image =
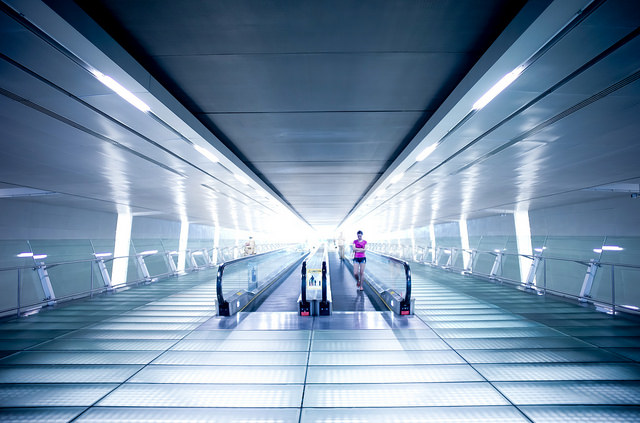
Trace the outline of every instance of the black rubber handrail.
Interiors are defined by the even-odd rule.
[[[327,262],[323,260],[322,265],[322,302],[325,303],[327,302]]]
[[[305,304],[307,303],[306,296],[306,268],[307,260],[304,260],[302,264],[301,277],[301,301],[304,305]]]
[[[250,255],[236,259],[225,262],[219,265],[217,274],[216,289],[217,293],[218,305],[219,309],[228,309],[228,302],[224,298],[222,290],[222,282],[224,270],[227,265],[234,264],[242,261],[246,261],[251,259],[286,250],[286,248],[281,248],[281,249],[253,255]]]
[[[404,311],[410,311],[411,295],[411,273],[409,264],[405,261],[388,255],[379,253],[374,251],[368,251],[368,252],[387,259],[400,264],[403,266],[405,272],[406,284],[406,289],[404,298],[401,302],[400,307],[401,312]]]

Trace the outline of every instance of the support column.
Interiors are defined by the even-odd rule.
[[[114,251],[113,255],[114,257],[111,277],[112,285],[115,286],[125,284],[127,280],[128,264],[128,258],[130,251],[132,220],[132,215],[128,212],[118,213]]]
[[[46,267],[45,263],[41,262],[36,268],[38,275],[42,285],[45,298],[48,302],[47,303],[51,306],[56,304],[56,298]]]
[[[579,300],[582,302],[587,302],[587,298],[591,298],[591,292],[592,286],[596,276],[597,270],[600,264],[595,259],[591,259],[586,273],[583,282],[579,296]]]
[[[177,269],[178,273],[185,273],[185,266],[187,250],[189,229],[189,223],[186,219],[182,219],[179,239],[178,258],[178,262]]]

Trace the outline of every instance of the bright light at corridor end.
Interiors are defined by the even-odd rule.
[[[149,106],[109,76],[105,75],[100,72],[96,70],[92,70],[91,72],[98,80],[117,94],[135,107],[143,112],[148,112],[151,110]]]
[[[508,87],[511,83],[517,79],[524,70],[524,66],[520,66],[515,69],[506,75],[502,78],[492,87],[478,100],[472,105],[472,110],[479,110],[486,106],[490,102],[501,92]]]

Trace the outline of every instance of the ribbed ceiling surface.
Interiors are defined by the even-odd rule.
[[[77,2],[111,35],[162,82],[184,105],[312,226],[337,226],[361,199],[515,15],[524,2],[507,0],[435,1],[274,1],[90,1]]]
[[[0,0],[0,198],[114,212],[122,211],[251,231],[288,229],[296,233],[298,216],[317,229],[357,226],[392,232],[439,223],[618,197],[640,190],[640,142],[640,6],[632,0],[578,0],[338,1]],[[150,106],[150,111],[140,112],[96,79],[96,70],[111,76]],[[520,76],[484,108],[474,108],[474,103],[507,73],[522,68]],[[427,147],[436,149],[422,161],[415,161]],[[203,148],[220,160],[213,162],[200,153]]]

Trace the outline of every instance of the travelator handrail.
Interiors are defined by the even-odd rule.
[[[372,254],[378,256],[396,263],[402,266],[404,270],[406,285],[404,298],[402,298],[400,302],[398,314],[403,315],[407,315],[411,314],[411,289],[412,283],[411,276],[411,272],[409,263],[399,258],[395,257],[375,251],[369,250],[366,254]],[[385,300],[385,304],[387,303]]]
[[[264,291],[271,287],[273,283],[283,273],[292,267],[290,263],[268,283],[264,284],[261,290],[249,298],[243,298],[245,293],[240,291],[235,294],[231,298],[225,298],[223,291],[223,282],[224,270],[229,266],[245,261],[249,261],[264,257],[289,250],[289,246],[262,253],[249,255],[221,263],[218,267],[216,282],[216,292],[218,305],[219,315],[224,316],[229,316],[250,304],[254,299],[264,293]],[[235,305],[230,303],[230,299],[238,302]],[[304,258],[306,254],[300,254]]]

